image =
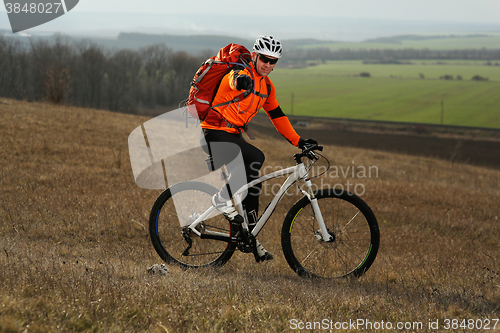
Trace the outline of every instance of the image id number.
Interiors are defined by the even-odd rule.
[[[5,5],[8,14],[13,13],[29,13],[33,14],[38,13],[43,13],[50,14],[57,13],[61,9],[61,3],[27,3],[23,6],[19,3],[6,3]]]
[[[497,325],[500,319],[476,319],[478,320],[471,319],[465,320],[467,319],[445,319],[443,328],[447,330],[466,329],[470,329],[470,330],[474,329],[493,330],[497,329]]]

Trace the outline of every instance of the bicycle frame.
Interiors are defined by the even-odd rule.
[[[273,199],[267,207],[259,219],[256,225],[251,232],[256,237],[272,214],[286,192],[294,183],[300,179],[304,180],[308,191],[301,190],[302,194],[308,198],[311,202],[315,215],[320,227],[323,240],[327,241],[331,241],[333,237],[329,233],[326,227],[316,198],[312,189],[312,183],[308,176],[308,172],[303,162],[299,162],[296,166],[276,171],[261,177],[243,186],[233,195],[233,200],[236,208],[244,219],[243,226],[248,229],[248,224],[247,217],[242,204],[242,194],[250,188],[265,181],[290,174],[290,176],[286,179]],[[202,237],[202,233],[196,229],[198,225],[213,213],[216,209],[212,206],[192,222],[188,227],[195,234]],[[227,241],[229,236],[223,233],[206,230],[206,234],[210,235],[210,238],[223,240]]]

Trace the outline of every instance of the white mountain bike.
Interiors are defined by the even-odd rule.
[[[380,236],[377,221],[371,209],[360,197],[343,190],[331,188],[314,191],[308,173],[313,164],[322,156],[316,150],[323,150],[322,146],[314,145],[306,148],[300,153],[294,155],[296,166],[270,173],[245,185],[232,196],[235,206],[244,219],[243,224],[232,224],[216,211],[210,203],[212,196],[219,190],[211,185],[196,181],[188,181],[175,184],[164,191],[157,199],[153,206],[150,216],[150,234],[155,250],[164,261],[176,264],[186,268],[194,268],[207,266],[220,267],[230,259],[236,249],[246,253],[254,252],[256,238],[289,188],[300,180],[304,181],[306,190],[301,190],[303,197],[292,206],[284,220],[281,233],[281,242],[284,255],[291,268],[302,277],[336,278],[352,276],[360,276],[370,268],[377,254]],[[266,180],[290,174],[260,217],[251,232],[248,231],[247,217],[244,213],[241,196],[246,190]],[[199,210],[202,206],[211,208]],[[307,158],[306,165],[301,159]]]

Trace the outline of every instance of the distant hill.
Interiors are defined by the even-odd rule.
[[[70,40],[77,42],[84,40],[88,40],[101,46],[110,49],[139,49],[154,44],[164,44],[174,51],[184,51],[193,54],[198,54],[207,50],[215,51],[230,43],[236,43],[241,44],[249,48],[253,47],[254,39],[247,39],[233,36],[215,35],[188,35],[141,33],[133,32],[120,32],[116,38],[108,37],[97,37],[65,36]],[[287,49],[305,47],[313,47],[316,45],[339,43],[331,40],[322,40],[310,38],[303,38],[301,39],[282,39],[281,41]],[[52,39],[57,34],[43,33],[13,34],[10,30],[0,29],[0,37],[5,36],[18,39],[23,42]]]
[[[132,33],[119,33],[118,40],[119,44],[138,45],[148,45],[152,44],[163,43],[175,51],[185,51],[191,53],[198,53],[207,50],[217,50],[230,43],[238,43],[250,48],[253,46],[254,40],[240,38],[238,37],[210,35],[180,35],[158,34]],[[334,41],[329,41],[314,39],[296,39],[282,40],[283,45],[289,49],[307,46],[314,47],[314,45],[318,45],[326,43],[337,43]]]
[[[476,34],[458,35],[454,34],[446,35],[425,35],[407,34],[369,39],[359,42],[346,42],[308,38],[304,39],[285,39],[281,40],[286,50],[301,48],[309,49],[319,47],[326,47],[332,49],[346,49],[381,48],[385,49],[389,48],[442,49],[480,48],[496,49],[500,48],[500,36],[496,35],[480,34]],[[181,35],[159,34],[135,33],[120,33],[116,41],[106,41],[107,46],[114,45],[119,48],[138,48],[153,44],[164,43],[170,48],[175,51],[185,51],[189,53],[198,54],[206,50],[210,50],[215,51],[230,43],[238,43],[250,48],[253,46],[254,40],[228,36],[208,35]]]
[[[314,39],[292,39],[288,40],[284,40],[282,41],[284,45],[288,48],[298,48],[307,46],[310,47],[315,47],[315,45],[321,45],[327,43],[332,44],[339,43],[341,42],[333,41],[329,41]]]
[[[404,41],[421,41],[437,39],[442,39],[465,38],[474,38],[491,37],[491,35],[481,34],[459,35],[419,35],[411,34],[409,35],[400,35],[388,37],[383,37],[365,40],[364,43],[391,43],[400,44]]]
[[[402,49],[411,49],[420,50],[424,49],[435,50],[479,49],[483,49],[496,50],[500,49],[500,34],[493,33],[491,34],[470,34],[458,35],[454,34],[446,35],[439,34],[435,35],[400,35],[367,39],[361,42],[326,42],[314,45],[306,44],[300,46],[307,48],[327,48],[333,50],[340,50],[344,49],[359,50]]]
[[[117,40],[120,42],[125,42],[132,45],[138,45],[143,44],[147,45],[160,43],[164,44],[175,51],[185,51],[189,53],[198,53],[205,50],[217,50],[231,43],[238,43],[250,47],[253,43],[253,41],[236,37],[208,35],[197,35],[185,36],[179,35],[157,34],[131,33],[120,33]]]

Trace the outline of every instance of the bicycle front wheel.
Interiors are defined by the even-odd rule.
[[[320,228],[309,199],[305,197],[300,200],[291,208],[286,217],[282,229],[282,246],[285,258],[294,271],[304,277],[337,278],[352,276],[358,277],[368,270],[375,259],[378,250],[380,236],[377,221],[369,206],[360,198],[354,194],[336,189],[323,189],[315,193],[325,225],[333,240],[328,242],[323,240]]]
[[[194,181],[188,181],[173,185],[164,191],[157,199],[152,208],[149,221],[150,235],[155,250],[165,262],[177,264],[182,267],[193,268],[208,266],[219,267],[225,264],[231,257],[236,247],[234,243],[211,239],[202,239],[185,226],[190,224],[207,209],[211,206],[211,198],[218,190],[214,187],[205,183]],[[231,225],[220,213],[203,221],[196,229],[202,232],[210,232],[228,236],[232,235]]]

